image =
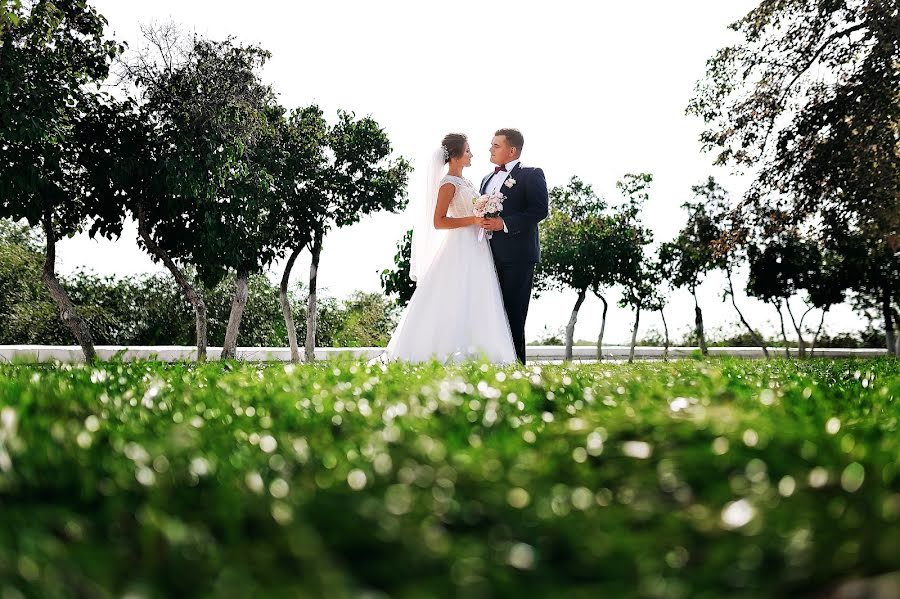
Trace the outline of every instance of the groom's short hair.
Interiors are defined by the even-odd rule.
[[[495,136],[505,136],[510,146],[517,148],[518,152],[521,154],[524,143],[524,138],[522,134],[518,129],[512,128],[504,128],[496,131]]]

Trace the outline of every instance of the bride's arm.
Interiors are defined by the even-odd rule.
[[[484,220],[474,216],[470,217],[458,218],[448,217],[447,214],[450,202],[455,194],[455,186],[451,183],[445,183],[439,189],[433,222],[436,229],[452,229],[480,224]]]

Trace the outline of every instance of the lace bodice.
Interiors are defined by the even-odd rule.
[[[440,182],[440,187],[446,183],[450,183],[454,185],[456,189],[454,196],[451,201],[448,208],[447,216],[454,218],[463,218],[473,215],[473,204],[472,200],[479,195],[477,190],[469,180],[451,175],[445,175]]]

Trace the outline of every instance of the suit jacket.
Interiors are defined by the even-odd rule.
[[[523,262],[528,263],[539,263],[540,257],[538,223],[548,216],[548,192],[544,172],[539,168],[524,166],[519,162],[510,172],[505,183],[499,188],[505,197],[503,210],[501,216],[509,232],[494,231],[490,242],[495,261],[505,263]],[[489,173],[482,181],[480,189],[481,193],[486,193],[486,187],[493,173]],[[510,187],[505,184],[512,180],[516,183]]]

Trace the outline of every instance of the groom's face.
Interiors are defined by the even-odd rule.
[[[498,165],[503,165],[515,159],[519,150],[510,146],[505,135],[497,135],[493,137],[490,150],[490,161],[494,164]]]

